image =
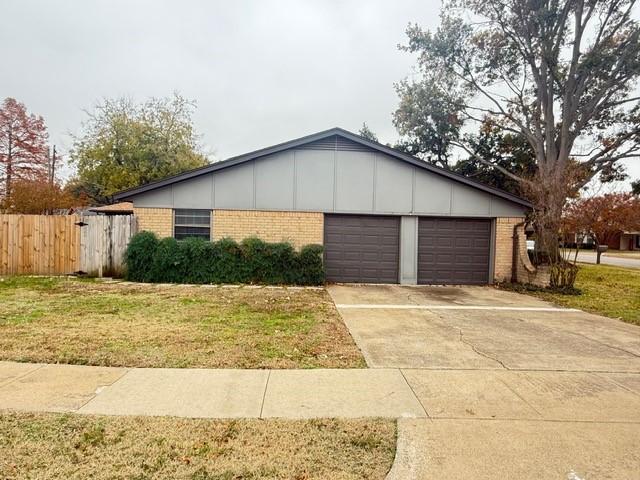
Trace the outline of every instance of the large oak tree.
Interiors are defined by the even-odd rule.
[[[531,146],[523,136],[504,131],[493,122],[487,120],[481,125],[479,133],[473,137],[469,136],[469,144],[473,149],[473,153],[467,158],[461,159],[451,168],[458,173],[519,196],[523,194],[521,183],[503,173],[504,169],[523,178],[531,178],[536,172],[535,158]]]
[[[533,218],[540,245],[545,248],[552,262],[559,261],[558,238],[562,213],[567,200],[596,175],[616,176],[620,160],[636,157],[640,151],[640,108],[637,81],[640,75],[640,27],[632,17],[636,0],[449,0],[444,3],[439,27],[434,31],[425,31],[415,24],[407,29],[409,42],[405,49],[418,55],[420,78],[400,84],[401,104],[395,118],[433,118],[425,93],[438,100],[433,125],[439,125],[444,107],[461,127],[480,123],[489,118],[504,132],[523,137],[530,144],[535,160],[535,173],[529,177],[479,156],[478,161],[487,162],[520,185],[534,205]],[[464,134],[447,136],[445,140],[473,155],[475,150]],[[410,125],[403,125],[404,131],[410,131]],[[405,112],[410,107],[419,111]]]

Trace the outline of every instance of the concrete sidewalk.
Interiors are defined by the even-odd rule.
[[[480,370],[378,369],[318,370],[220,370],[198,369],[132,369],[63,365],[47,365],[0,362],[0,410],[71,412],[90,414],[172,416],[202,418],[348,418],[367,417],[487,420],[503,419],[598,422],[640,422],[640,374],[616,373]]]
[[[0,362],[0,410],[63,412],[114,415],[162,415],[199,418],[257,418],[372,417],[426,417],[426,413],[399,369],[301,370],[134,369],[64,365],[47,365]]]
[[[33,412],[71,412],[80,414],[172,416],[206,418],[338,418],[379,417],[398,418],[398,445],[395,462],[387,480],[442,478],[521,479],[557,478],[562,479],[613,478],[640,479],[640,373],[573,372],[491,369],[474,370],[464,369],[254,370],[164,369],[133,369],[63,365],[46,365],[0,362],[0,409]]]

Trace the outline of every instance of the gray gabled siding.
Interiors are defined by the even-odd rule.
[[[493,217],[524,215],[526,207],[406,163],[383,153],[374,151],[334,150],[314,150],[307,147],[287,150],[132,196],[134,207],[226,209],[290,210],[348,213]]]

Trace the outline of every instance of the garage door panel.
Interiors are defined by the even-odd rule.
[[[490,247],[490,243],[489,239],[475,239],[472,244],[471,246],[474,248],[481,249],[487,249]]]
[[[454,243],[451,247],[455,249],[465,249],[474,247],[475,242],[473,238],[458,237],[454,238]],[[472,235],[475,233],[473,232],[467,232],[467,234]],[[449,241],[450,243],[450,239],[446,239]]]
[[[346,262],[353,262],[356,264],[360,262],[363,257],[363,256],[362,252],[358,252],[357,251],[353,252],[345,252],[342,257],[342,260]]]
[[[475,264],[474,259],[469,256],[463,255],[454,255],[451,260],[451,262],[460,267],[465,266],[471,265]]]
[[[385,235],[378,237],[377,241],[378,241],[386,245],[391,245],[395,246],[399,244],[398,239],[396,235],[390,236],[392,235]]]
[[[327,242],[333,243],[334,242],[340,242],[344,236],[341,234],[325,233],[325,237],[324,241]]]
[[[363,243],[353,246],[346,246],[350,249],[347,251],[360,255],[364,253],[379,253],[380,248],[378,243]]]
[[[490,241],[491,227],[490,220],[486,219],[426,218],[422,217],[419,221],[418,231],[418,284],[485,284],[489,282]]]
[[[451,265],[455,260],[455,255],[453,254],[437,254],[432,261],[436,267],[436,269],[438,265]]]
[[[366,215],[334,215],[326,214],[324,227],[325,269],[328,281],[374,283],[397,283],[398,279],[399,247],[399,217],[394,217]]]

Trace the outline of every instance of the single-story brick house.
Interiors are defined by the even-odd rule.
[[[640,231],[626,231],[624,232],[618,232],[608,243],[609,248],[623,250],[623,251],[630,250],[640,250]]]
[[[328,281],[373,283],[432,284],[483,284],[512,279],[514,262],[525,241],[525,235],[516,236],[520,245],[514,245],[515,226],[521,225],[530,206],[526,200],[443,169],[339,128],[328,130],[236,157],[116,194],[115,200],[132,202],[140,229],[178,238],[194,235],[216,240],[225,237],[241,240],[255,235],[267,241],[287,240],[297,247],[311,243],[324,244],[326,273]]]

